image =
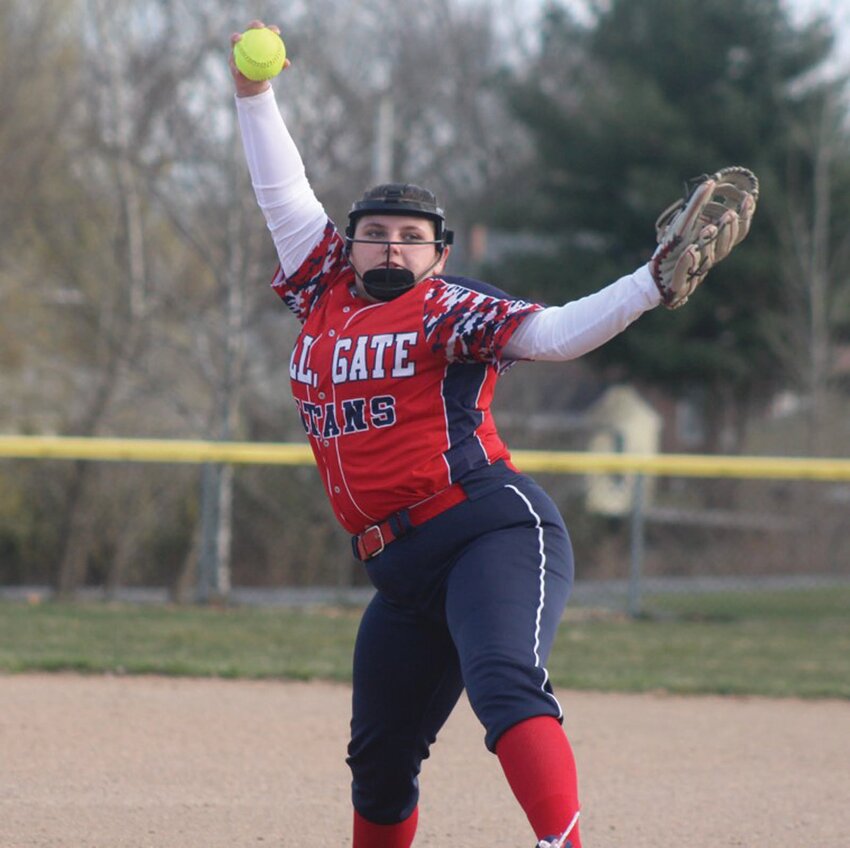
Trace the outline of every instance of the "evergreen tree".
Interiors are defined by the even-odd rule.
[[[582,26],[557,4],[550,4],[545,17],[540,50],[535,61],[507,88],[513,110],[535,141],[536,159],[520,190],[494,213],[494,224],[551,235],[551,252],[515,256],[490,271],[514,289],[523,280],[525,294],[556,304],[587,293],[648,260],[655,246],[654,219],[683,189],[683,180],[733,163],[752,167],[762,179],[762,200],[748,241],[709,275],[708,281],[675,317],[659,308],[588,359],[609,377],[635,379],[683,395],[698,385],[705,398],[709,425],[733,422],[740,427],[750,409],[786,381],[785,363],[772,341],[790,305],[781,281],[783,257],[777,241],[778,222],[784,220],[790,198],[784,187],[790,161],[808,167],[795,136],[836,92],[838,84],[818,79],[815,73],[830,53],[833,38],[822,21],[795,29],[779,0],[640,0],[614,0],[597,6],[593,24]]]

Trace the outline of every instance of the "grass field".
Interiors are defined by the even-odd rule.
[[[654,614],[637,620],[581,608],[567,611],[549,666],[555,687],[612,691],[658,691],[815,698],[850,698],[850,588],[807,591],[652,597],[650,606]],[[0,672],[65,671],[162,675],[349,680],[351,650],[361,610],[352,608],[289,609],[172,607],[168,606],[0,602]]]

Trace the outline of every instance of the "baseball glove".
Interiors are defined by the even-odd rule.
[[[683,306],[711,268],[727,256],[748,234],[759,196],[759,183],[752,171],[737,165],[691,180],[686,196],[672,205],[660,215],[656,223],[658,246],[650,262],[650,270],[666,307],[673,309]]]

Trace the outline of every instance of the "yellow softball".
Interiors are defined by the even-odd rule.
[[[261,81],[269,79],[280,73],[284,65],[286,57],[286,50],[282,39],[273,31],[267,28],[252,28],[244,32],[240,40],[235,44],[233,49],[236,66],[243,75],[252,81]]]

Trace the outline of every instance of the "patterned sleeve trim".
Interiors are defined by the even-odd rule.
[[[336,277],[336,273],[348,262],[344,252],[344,241],[332,221],[328,220],[321,239],[298,269],[287,278],[279,264],[270,283],[272,288],[303,325],[314,305],[325,292]]]
[[[437,279],[426,294],[424,304],[424,327],[425,337],[434,353],[444,352],[448,362],[479,362],[498,363],[505,345],[526,316],[542,309],[541,305],[506,297],[497,297],[460,285]]]

